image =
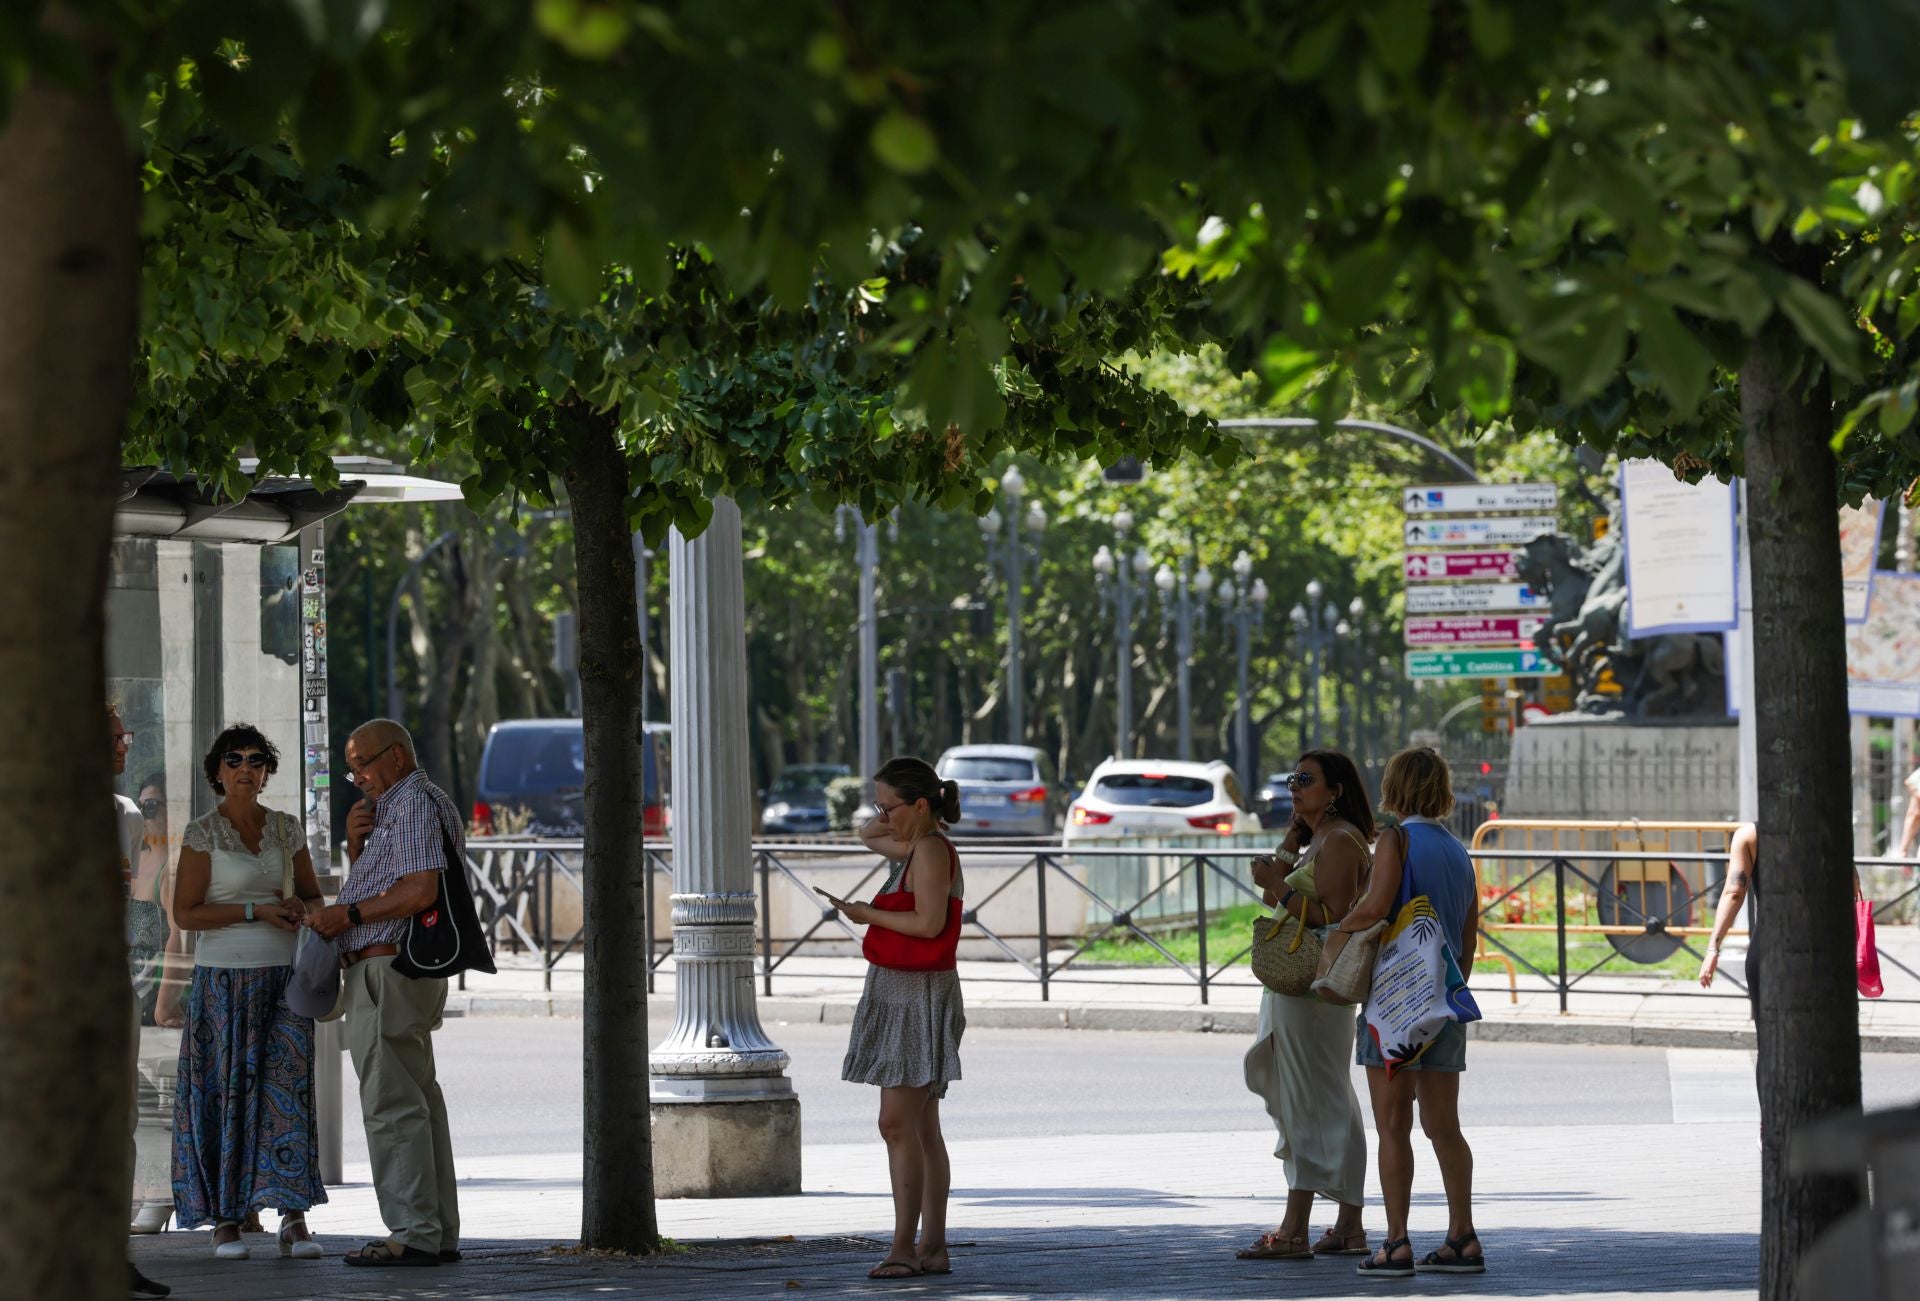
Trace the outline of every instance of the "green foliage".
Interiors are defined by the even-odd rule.
[[[865,777],[849,775],[833,779],[826,787],[826,795],[830,827],[836,830],[848,830],[852,828],[855,813],[865,797]]]

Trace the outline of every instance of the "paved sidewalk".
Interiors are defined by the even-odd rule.
[[[576,1235],[580,1211],[579,1156],[507,1156],[461,1165],[466,1262],[429,1270],[365,1270],[275,1258],[270,1238],[252,1239],[260,1255],[247,1262],[215,1262],[203,1232],[131,1239],[135,1259],[183,1298],[235,1301],[287,1297],[736,1297],[891,1294],[977,1298],[1026,1297],[1198,1298],[1350,1296],[1367,1287],[1345,1257],[1298,1262],[1239,1262],[1231,1251],[1276,1221],[1281,1183],[1269,1131],[952,1142],[954,1275],[876,1283],[864,1274],[884,1253],[890,1219],[884,1153],[879,1143],[806,1148],[803,1195],[792,1198],[661,1202],[660,1226],[687,1250],[642,1261],[554,1250]],[[1483,1277],[1423,1277],[1395,1288],[1451,1298],[1620,1298],[1654,1293],[1680,1301],[1753,1297],[1756,1289],[1759,1170],[1751,1124],[1476,1129],[1477,1216],[1491,1267]],[[310,1218],[335,1254],[382,1232],[364,1167],[348,1169],[348,1182]],[[1439,1246],[1446,1210],[1431,1152],[1416,1134],[1417,1173],[1412,1230],[1418,1251]],[[1366,1224],[1376,1239],[1383,1225],[1372,1186]]]
[[[1512,993],[1504,970],[1482,967],[1475,971],[1474,990],[1486,1019],[1474,1028],[1478,1040],[1750,1049],[1755,1042],[1746,998],[1724,981],[1717,996],[1702,996],[1696,982],[1607,974],[1591,976],[1573,989],[1566,1014],[1560,1011],[1558,993],[1541,978],[1521,974]],[[1195,982],[1173,967],[1083,969],[1077,963],[1055,981],[1045,1002],[1037,982],[1011,962],[962,961],[960,967],[970,1025],[978,1027],[1253,1032],[1261,990],[1244,967],[1228,973],[1229,983],[1213,983],[1203,1005]],[[849,1020],[867,970],[863,958],[793,956],[777,967],[770,998],[761,979],[754,981],[763,1015],[771,1020],[841,1022]],[[582,961],[578,955],[567,956],[546,992],[540,971],[502,953],[498,976],[469,976],[466,989],[452,991],[448,1008],[455,1015],[581,1015]],[[1920,1052],[1920,1004],[1862,1000],[1859,1008],[1864,1052]],[[1883,932],[1883,948],[1920,971],[1920,938],[1904,926]],[[1886,997],[1920,999],[1920,981],[1888,966]],[[673,998],[673,964],[670,957],[659,970],[654,997]],[[1730,949],[1730,969],[1739,972],[1739,955]]]

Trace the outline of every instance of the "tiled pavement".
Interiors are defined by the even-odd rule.
[[[890,1215],[883,1153],[877,1144],[807,1148],[802,1197],[660,1203],[661,1227],[687,1250],[636,1262],[554,1250],[577,1233],[580,1199],[578,1156],[499,1157],[461,1168],[466,1261],[430,1270],[351,1270],[335,1259],[299,1263],[274,1259],[270,1238],[254,1239],[262,1255],[242,1263],[214,1262],[203,1232],[131,1240],[135,1258],[182,1297],[237,1301],[270,1298],[602,1297],[637,1296],[699,1298],[876,1294],[978,1298],[1023,1297],[1205,1298],[1350,1296],[1365,1288],[1464,1298],[1751,1297],[1755,1293],[1759,1158],[1750,1124],[1699,1124],[1476,1129],[1477,1216],[1492,1268],[1479,1277],[1426,1277],[1372,1288],[1354,1276],[1352,1259],[1254,1263],[1234,1261],[1231,1250],[1277,1219],[1278,1168],[1271,1156],[1272,1132],[1071,1137],[954,1142],[953,1276],[870,1283],[864,1271],[882,1255]],[[312,1219],[329,1249],[338,1252],[381,1231],[363,1166]],[[1445,1206],[1430,1153],[1419,1138],[1413,1228],[1417,1250],[1439,1245]],[[1367,1224],[1376,1237],[1382,1227],[1376,1198],[1370,1198]]]

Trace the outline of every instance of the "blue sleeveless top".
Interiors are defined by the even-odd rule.
[[[1459,945],[1468,920],[1478,914],[1477,883],[1467,849],[1445,826],[1432,819],[1417,816],[1405,819],[1403,824],[1409,836],[1408,853],[1395,910],[1417,894],[1427,893],[1441,920],[1444,945],[1462,967]]]

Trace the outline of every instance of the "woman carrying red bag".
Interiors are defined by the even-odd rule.
[[[959,788],[919,758],[897,757],[874,774],[876,816],[859,833],[866,846],[894,863],[886,885],[870,904],[831,899],[848,920],[869,926],[863,948],[871,966],[855,1014],[842,1079],[881,1087],[879,1130],[887,1146],[895,1212],[894,1239],[886,1258],[870,1272],[870,1278],[887,1279],[951,1273],[945,1234],[951,1171],[938,1113],[949,1083],[962,1077],[958,1048],[966,1025],[961,990],[955,967],[962,912],[963,880],[957,850],[941,829],[959,816]]]

